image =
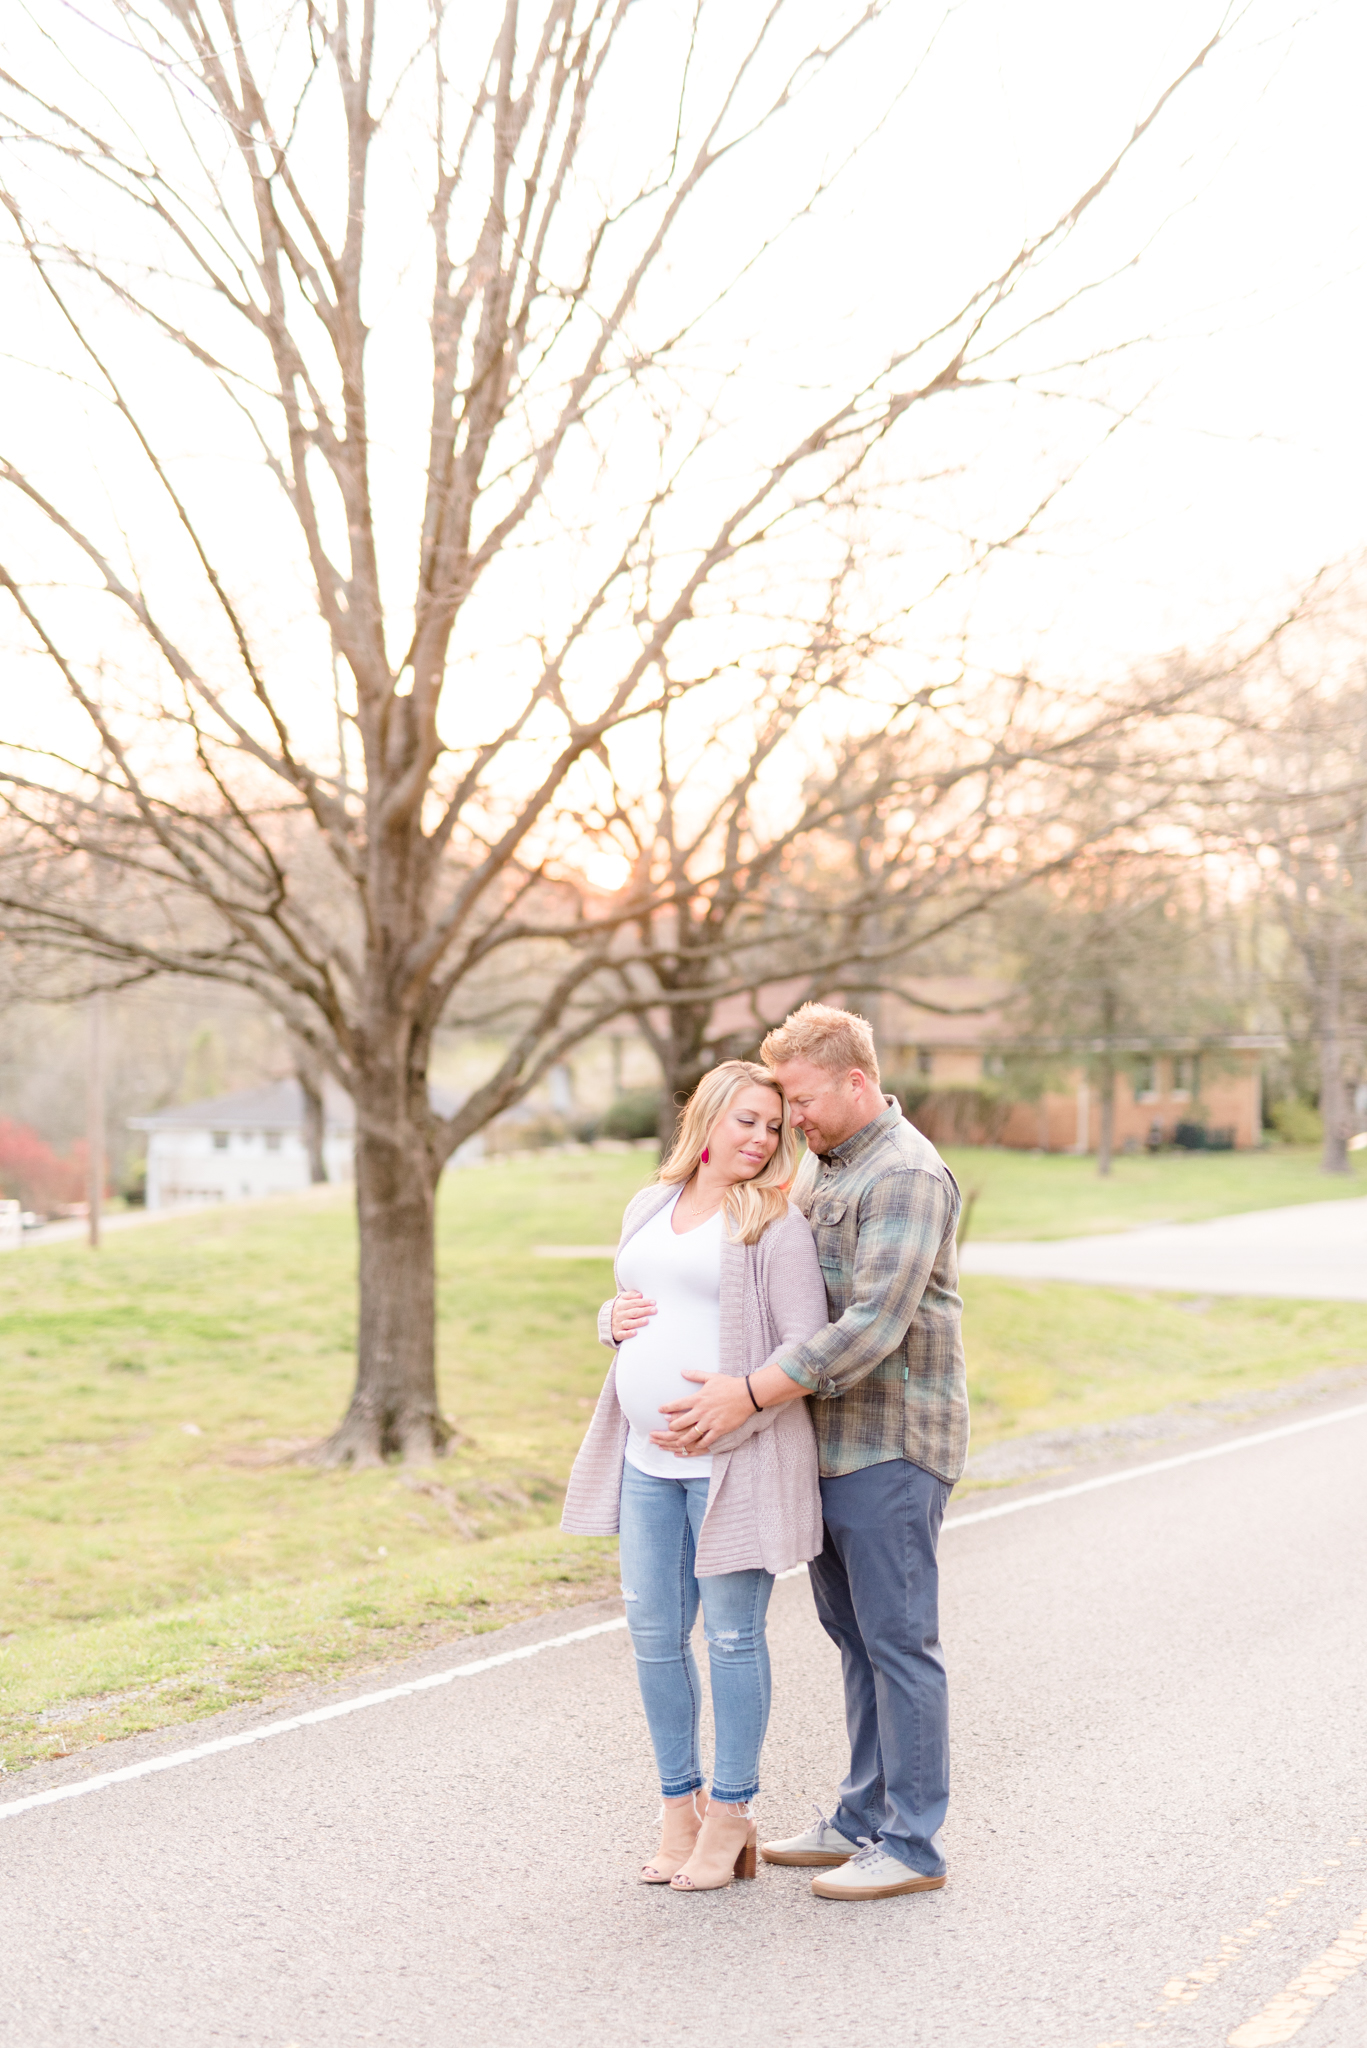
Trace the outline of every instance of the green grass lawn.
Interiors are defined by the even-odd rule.
[[[1322,1372],[1367,1366],[1367,1306],[1343,1303],[1136,1295],[1113,1289],[976,1277],[963,1280],[974,1449],[1035,1431],[1077,1428],[1198,1402],[1236,1400],[1246,1393],[1285,1385]]]
[[[615,1590],[613,1543],[563,1537],[555,1526],[563,1483],[605,1370],[593,1316],[611,1281],[607,1261],[533,1260],[531,1244],[611,1242],[625,1201],[649,1168],[640,1153],[510,1161],[448,1178],[439,1216],[442,1402],[461,1430],[453,1454],[432,1468],[332,1474],[292,1460],[336,1421],[351,1389],[355,1252],[350,1204],[342,1190],[294,1201],[220,1209],[109,1236],[98,1255],[77,1244],[29,1247],[0,1261],[0,1758],[12,1770],[26,1760],[287,1690],[292,1684]],[[1367,1308],[1336,1304],[1141,1299],[1111,1290],[975,1279],[964,1288],[976,1441],[1121,1416],[1297,1379],[1318,1369],[1367,1363]],[[965,1182],[1000,1174],[984,1216],[1028,1214],[1028,1169],[1037,1176],[1036,1214],[1082,1216],[1083,1183],[1054,1171],[1086,1163],[985,1153],[958,1160]],[[1202,1170],[1231,1161],[1122,1161],[1120,1169],[1170,1169],[1168,1215]],[[1279,1202],[1312,1182],[1275,1155],[1247,1162]]]
[[[1169,1222],[1191,1222],[1259,1209],[1367,1195],[1367,1154],[1353,1155],[1354,1170],[1346,1177],[1321,1173],[1318,1148],[1276,1146],[1259,1152],[1169,1153],[1116,1157],[1110,1177],[1100,1178],[1094,1158],[1058,1154],[1042,1155],[996,1148],[947,1148],[944,1153],[967,1199],[974,1195],[969,1235],[978,1240],[1054,1239]]]

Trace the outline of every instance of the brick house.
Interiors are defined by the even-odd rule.
[[[1079,1053],[1096,1050],[1055,1041],[1031,1046],[1012,1041],[1007,1018],[1012,984],[969,977],[940,977],[906,984],[906,998],[880,997],[879,1039],[887,1072],[924,1081],[930,1090],[917,1118],[937,1140],[987,1138],[1010,1147],[1082,1153],[1097,1149],[1101,1100]],[[1281,1042],[1271,1035],[1239,1034],[1206,1038],[1138,1038],[1118,1040],[1113,1140],[1117,1149],[1166,1144],[1202,1128],[1215,1141],[1240,1150],[1262,1144],[1262,1056]],[[1053,1084],[1035,1101],[1009,1100],[1021,1059],[1049,1072]]]
[[[884,1075],[923,1093],[913,1117],[935,1142],[994,1142],[1013,1148],[1081,1152],[1097,1149],[1101,1103],[1077,1050],[1057,1042],[1028,1047],[1013,1039],[1008,1018],[1013,983],[980,977],[946,976],[907,980],[902,995],[883,994],[857,1005],[874,1025]],[[1114,1144],[1118,1150],[1174,1143],[1179,1126],[1203,1128],[1216,1141],[1242,1150],[1262,1143],[1262,1060],[1280,1041],[1270,1035],[1243,1034],[1206,1039],[1133,1039],[1118,1041]],[[723,999],[714,1012],[712,1033],[753,1044],[806,993],[807,983],[794,979],[766,985],[751,995]],[[1020,1081],[1020,1062],[1033,1060],[1055,1083],[1036,1101],[1011,1100]]]

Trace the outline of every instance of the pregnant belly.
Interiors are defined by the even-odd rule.
[[[697,1391],[697,1383],[683,1379],[680,1360],[675,1352],[664,1353],[644,1346],[644,1332],[622,1346],[618,1353],[616,1371],[616,1388],[619,1405],[638,1434],[645,1436],[667,1427],[670,1419],[660,1412],[662,1403],[684,1400]]]

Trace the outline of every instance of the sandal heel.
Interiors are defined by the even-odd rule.
[[[757,1823],[745,1815],[736,1813],[723,1806],[709,1805],[692,1855],[671,1881],[672,1890],[692,1892],[724,1888],[737,1879],[754,1879],[757,1874]]]

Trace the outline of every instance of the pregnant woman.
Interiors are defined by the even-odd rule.
[[[669,1417],[660,1408],[695,1391],[682,1372],[752,1374],[788,1345],[808,1338],[827,1321],[826,1293],[809,1226],[786,1199],[797,1156],[785,1099],[765,1067],[729,1060],[708,1072],[692,1097],[658,1179],[627,1205],[616,1263],[617,1294],[600,1311],[599,1331],[615,1356],[570,1480],[562,1526],[569,1532],[620,1536],[622,1585],[632,1643],[664,1801],[660,1847],[641,1879],[682,1891],[713,1889],[755,1874],[756,1824],[750,1815],[771,1701],[765,1623],[774,1576],[820,1553],[822,1529],[815,1440],[804,1400],[756,1412],[703,1456],[682,1457],[667,1445]],[[700,1682],[689,1639],[701,1599],[716,1733],[710,1799],[704,1792],[699,1747]]]

